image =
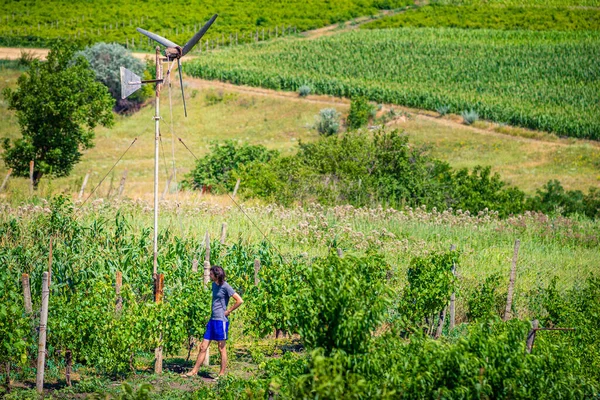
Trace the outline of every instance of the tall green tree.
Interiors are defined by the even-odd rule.
[[[18,79],[18,86],[17,90],[5,89],[3,93],[8,102],[9,108],[15,111],[21,129],[22,137],[12,141],[7,138],[3,141],[4,152],[2,156],[6,164],[19,176],[29,176],[29,161],[34,160],[34,185],[38,184],[43,175],[66,176],[70,173],[74,165],[81,160],[82,151],[93,147],[94,129],[97,125],[112,126],[114,119],[112,111],[114,101],[106,87],[101,83],[96,81],[94,72],[90,69],[88,61],[81,57],[74,58],[74,48],[63,44],[57,44],[51,49],[46,62],[33,61],[28,72]]]

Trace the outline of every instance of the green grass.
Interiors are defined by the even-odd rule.
[[[316,92],[348,97],[364,95],[374,101],[432,110],[447,104],[453,114],[472,109],[485,119],[581,138],[600,139],[600,83],[596,60],[600,57],[600,34],[596,32],[549,32],[408,28],[400,30],[359,31],[313,40],[285,40],[220,51],[188,64],[186,71],[194,76],[256,86],[294,91],[306,83]]]
[[[526,6],[496,6],[484,5],[462,6],[443,6],[433,5],[409,10],[405,12],[364,24],[360,28],[367,29],[383,29],[407,27],[444,27],[469,29],[540,30],[572,31],[577,30],[600,30],[600,9],[556,7],[541,8]]]
[[[153,47],[134,28],[141,27],[162,35],[182,45],[215,13],[221,15],[203,40],[235,41],[236,32],[239,42],[251,41],[250,33],[256,34],[258,29],[262,41],[264,29],[265,38],[275,37],[276,33],[281,36],[283,28],[295,27],[299,31],[313,29],[362,16],[377,14],[379,5],[396,7],[412,4],[412,0],[394,0],[383,3],[379,1],[336,0],[328,1],[321,0],[273,2],[263,0],[257,1],[202,1],[196,0],[190,1],[178,0],[166,2],[150,2],[139,0],[117,3],[106,0],[90,2],[73,2],[61,0],[45,1],[34,0],[27,2],[5,2],[0,5],[0,46],[15,46],[46,47],[55,39],[68,39],[85,43],[102,41],[134,44],[137,49],[147,50]]]

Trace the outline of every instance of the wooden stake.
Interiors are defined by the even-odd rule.
[[[240,178],[238,178],[236,182],[232,196],[233,199],[235,199],[237,192],[239,188],[240,182]]]
[[[172,171],[168,179],[164,190],[162,195],[160,199],[162,201],[165,196],[167,193],[169,189],[171,182],[171,181],[173,177],[173,173]]]
[[[193,259],[192,262],[192,272],[197,273],[198,271],[198,261],[197,259]]]
[[[450,330],[454,329],[455,325],[455,296],[456,298],[455,290],[453,290],[453,291],[450,298],[449,311],[449,318],[450,316],[449,326]],[[452,270],[454,277],[456,277],[456,265],[457,264],[453,263]],[[452,244],[450,248],[451,251],[454,251],[456,248],[456,246]]]
[[[30,193],[33,194],[34,186],[34,160],[30,161]]]
[[[72,386],[71,383],[71,378],[72,358],[72,354],[71,350],[67,349],[65,353],[65,379],[67,386]]]
[[[506,321],[510,318],[511,313],[513,296],[514,288],[516,277],[516,270],[518,253],[520,245],[520,241],[518,238],[515,242],[513,256],[512,264],[509,283],[507,294],[507,300],[506,307],[503,320]]]
[[[257,286],[258,286],[259,282],[259,273],[261,266],[260,260],[259,259],[255,259],[254,262],[254,285]]]
[[[116,313],[120,313],[122,309],[122,302],[123,302],[121,294],[122,280],[122,272],[120,271],[116,271],[116,281],[115,286],[116,300],[115,311]]]
[[[438,325],[434,338],[437,339],[442,335],[443,328],[446,317],[446,313],[447,309],[445,306],[443,310],[440,314],[439,322]]]
[[[117,197],[120,198],[123,192],[125,184],[126,179],[128,174],[128,170],[125,170],[121,179]]]
[[[90,175],[90,171],[88,171],[86,175],[85,173],[85,178],[83,178],[83,182],[81,185],[81,190],[79,190],[79,196],[78,198],[80,201],[83,196],[83,192],[85,191],[85,187],[87,184],[87,180],[89,179]]]
[[[336,250],[338,257],[342,258],[343,256],[343,250],[341,248],[337,248]]]
[[[30,286],[29,275],[23,272],[22,277],[22,284],[24,296],[24,307],[27,314],[31,314],[32,312],[32,308],[31,293]]]
[[[40,318],[39,335],[38,356],[37,365],[36,388],[39,394],[43,394],[44,374],[46,347],[46,335],[48,316],[49,286],[49,276],[48,272],[43,272],[42,283],[42,305]]]
[[[210,268],[210,246],[211,248],[210,241],[210,237],[208,231],[207,231],[205,235],[205,265],[208,261]]]
[[[226,241],[227,225],[228,224],[224,222],[223,224],[222,222],[221,234],[220,241],[221,245],[225,245]]]
[[[532,321],[532,328],[528,334],[527,340],[526,343],[526,349],[527,353],[531,353],[533,348],[537,329],[539,326],[539,321],[536,319]]]
[[[11,174],[13,170],[14,169],[10,168],[7,173],[6,177],[5,177],[1,186],[0,187],[0,192],[2,192],[5,188]]]
[[[49,252],[48,272],[48,285],[50,288],[51,284],[52,267],[53,255],[53,239],[54,238],[50,237]]]

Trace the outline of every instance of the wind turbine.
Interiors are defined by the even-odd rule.
[[[161,287],[161,280],[158,274],[158,264],[157,260],[158,250],[157,242],[158,234],[158,192],[160,127],[159,100],[161,87],[164,82],[161,62],[170,62],[177,60],[184,107],[185,116],[187,117],[187,112],[185,100],[180,59],[188,53],[196,45],[213,23],[217,17],[216,13],[186,44],[182,47],[169,40],[151,32],[138,28],[137,31],[143,34],[166,47],[164,54],[165,58],[161,59],[160,46],[156,46],[156,79],[148,80],[142,80],[140,76],[129,70],[123,67],[120,68],[121,82],[121,95],[123,99],[140,89],[142,84],[155,83],[155,153],[154,178],[154,211],[153,264],[153,277],[155,284],[155,301],[160,302],[158,294],[163,289],[156,289]],[[160,373],[162,370],[162,347],[158,347],[155,351],[155,373]],[[171,65],[166,73],[169,75],[171,71]]]

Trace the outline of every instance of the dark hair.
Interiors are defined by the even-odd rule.
[[[220,266],[216,265],[211,267],[210,271],[212,272],[216,279],[216,283],[219,285],[222,285],[226,279],[226,275],[223,268]]]

